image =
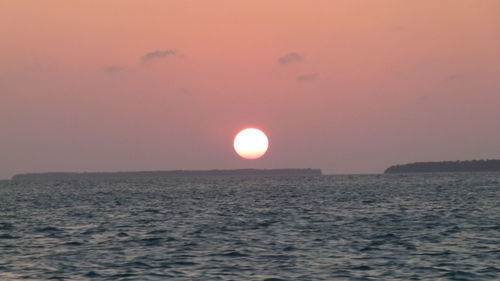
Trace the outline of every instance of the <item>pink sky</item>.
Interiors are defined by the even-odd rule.
[[[477,0],[421,1],[245,1],[69,1],[63,0],[41,1],[0,1],[0,179],[22,172],[150,170],[186,169],[311,167],[323,169],[327,173],[379,173],[392,164],[419,161],[500,158],[500,1]],[[233,151],[232,140],[238,130],[248,126],[258,126],[270,136],[269,152],[259,160],[243,160]]]

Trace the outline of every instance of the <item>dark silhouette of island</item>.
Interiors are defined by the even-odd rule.
[[[11,180],[14,181],[27,181],[31,182],[50,181],[85,180],[136,179],[162,178],[169,177],[195,177],[218,176],[315,176],[322,175],[322,171],[319,169],[312,169],[308,168],[306,169],[245,169],[223,170],[183,170],[161,171],[147,171],[125,172],[92,172],[78,173],[68,172],[32,173],[20,174],[14,175]]]
[[[419,162],[400,165],[395,165],[390,167],[386,169],[384,173],[421,173],[444,172],[489,172],[500,171],[500,160],[472,160],[468,161],[453,161],[431,162]]]

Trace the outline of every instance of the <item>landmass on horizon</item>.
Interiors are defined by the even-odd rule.
[[[322,175],[322,169],[313,169],[309,168],[299,169],[286,168],[288,169],[243,169],[211,170],[181,170],[159,171],[142,171],[120,172],[85,172],[81,173],[73,172],[59,172],[37,173],[31,173],[17,174],[12,177],[11,181],[53,181],[76,180],[97,180],[120,179],[151,178],[174,177],[218,176],[301,176],[311,176]]]
[[[384,171],[384,173],[421,173],[444,172],[491,172],[500,171],[500,160],[491,160],[479,160],[457,161],[426,162],[418,162],[406,164],[395,165],[391,166]]]

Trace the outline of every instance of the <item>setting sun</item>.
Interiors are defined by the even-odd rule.
[[[269,144],[268,139],[264,132],[258,129],[252,128],[248,128],[239,132],[236,136],[234,140],[234,148],[238,155],[246,159],[258,159],[266,153]]]

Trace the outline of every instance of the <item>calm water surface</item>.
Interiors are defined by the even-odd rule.
[[[30,183],[0,182],[0,280],[289,280],[500,280],[500,174],[463,174],[343,176],[294,177],[227,177],[178,178],[117,181]]]

